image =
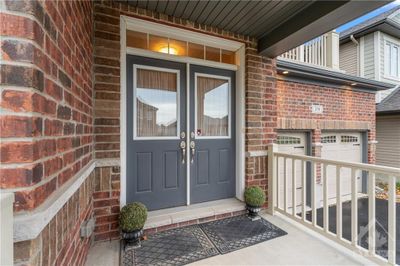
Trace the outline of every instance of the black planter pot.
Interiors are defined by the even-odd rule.
[[[128,247],[136,248],[141,246],[140,244],[140,240],[144,233],[143,229],[139,229],[131,232],[127,232],[121,231],[121,235],[123,240],[124,240],[125,245],[125,249]]]
[[[246,203],[246,208],[248,212],[248,218],[252,220],[253,221],[260,219],[260,216],[258,215],[259,211],[260,213],[261,207],[257,207],[248,205]]]

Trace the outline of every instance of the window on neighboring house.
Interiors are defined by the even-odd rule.
[[[388,77],[400,78],[400,46],[386,40],[385,45],[385,75],[390,76]]]

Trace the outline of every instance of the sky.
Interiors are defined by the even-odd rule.
[[[395,0],[397,1],[392,2],[365,15],[360,17],[341,26],[336,29],[337,32],[341,32],[358,24],[366,20],[376,16],[388,10],[394,8],[392,7],[399,6],[400,4],[400,0]]]

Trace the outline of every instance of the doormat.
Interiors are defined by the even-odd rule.
[[[263,219],[252,221],[243,215],[206,223],[179,228],[157,233],[148,237],[147,241],[142,241],[140,248],[133,249],[127,248],[125,251],[121,243],[121,252],[120,265],[125,266],[154,265],[183,265],[217,255],[224,254],[262,242],[287,234],[286,232]]]
[[[287,234],[286,232],[262,218],[253,222],[245,216],[239,216],[211,222],[199,225],[221,254],[228,253],[240,249]]]

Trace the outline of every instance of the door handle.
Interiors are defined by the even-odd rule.
[[[185,141],[181,141],[180,144],[181,151],[182,155],[182,164],[185,164],[186,150],[186,143]]]
[[[195,142],[193,140],[190,142],[191,154],[191,163],[195,162],[194,161],[195,151]]]

